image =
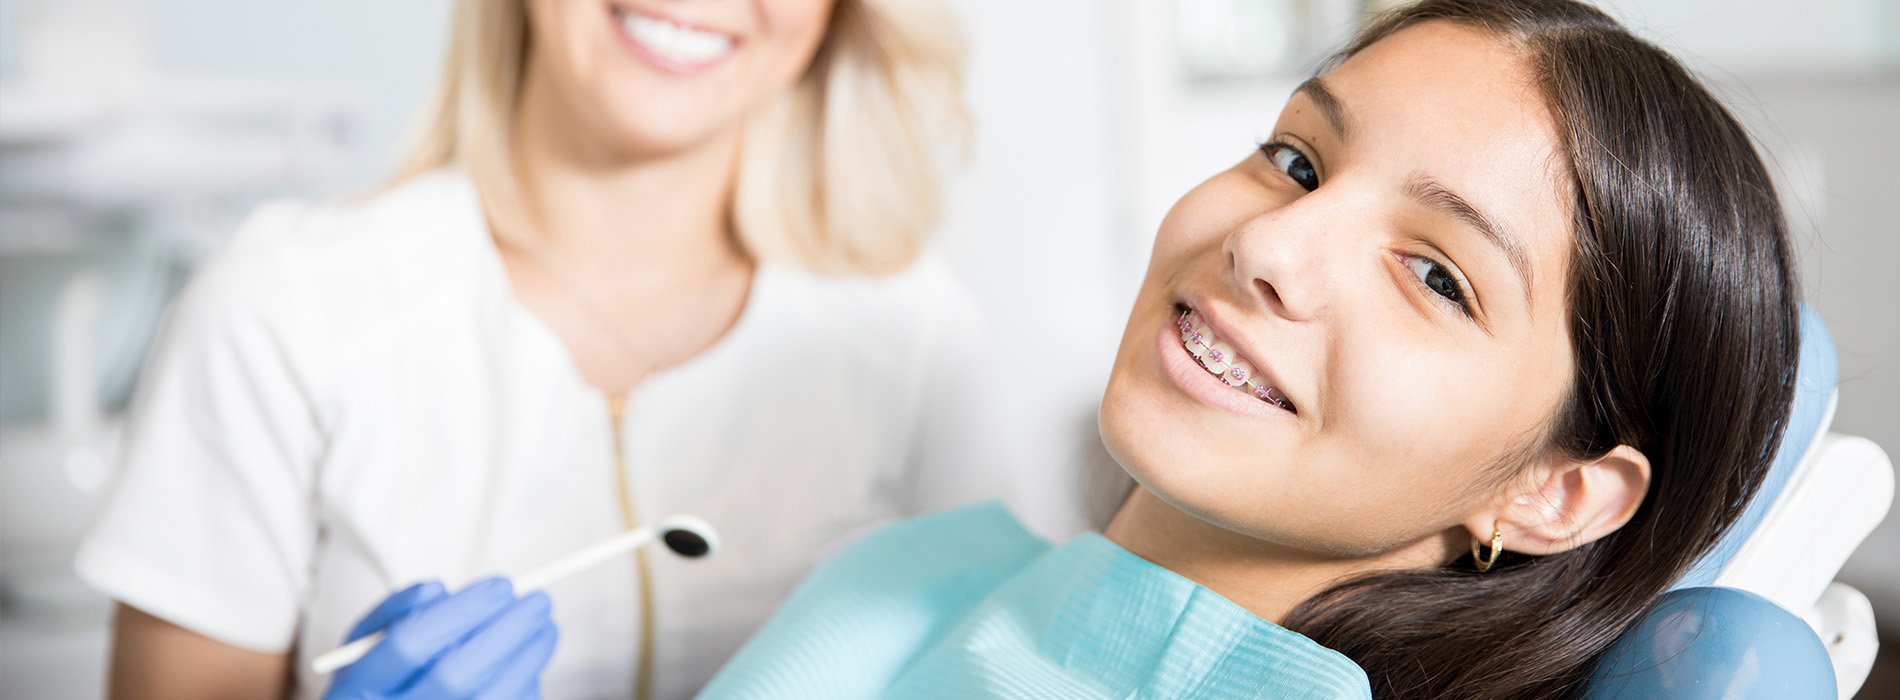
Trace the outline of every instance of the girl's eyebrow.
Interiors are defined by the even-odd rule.
[[[1425,205],[1445,213],[1477,230],[1485,239],[1503,252],[1517,275],[1525,295],[1526,306],[1530,306],[1530,294],[1532,274],[1522,241],[1508,229],[1498,224],[1496,218],[1488,216],[1457,194],[1424,172],[1414,172],[1408,179],[1405,188],[1406,193]]]
[[[1342,143],[1350,140],[1353,123],[1349,114],[1335,95],[1318,76],[1305,81],[1294,90],[1294,95],[1305,94],[1339,136]]]

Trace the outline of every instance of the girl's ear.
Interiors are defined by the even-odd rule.
[[[1586,462],[1560,461],[1535,467],[1500,495],[1500,502],[1473,515],[1465,524],[1472,535],[1489,546],[1495,527],[1503,536],[1504,550],[1541,556],[1569,550],[1608,535],[1627,523],[1644,499],[1650,480],[1650,465],[1645,455],[1633,447],[1621,444],[1599,459]]]

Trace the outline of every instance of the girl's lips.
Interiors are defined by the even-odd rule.
[[[1272,378],[1259,371],[1230,344],[1222,341],[1213,331],[1212,324],[1192,308],[1183,310],[1177,322],[1183,347],[1195,358],[1198,364],[1230,386],[1280,408],[1297,413],[1297,409],[1281,390],[1271,384]]]
[[[1164,324],[1156,335],[1156,353],[1163,371],[1177,387],[1201,403],[1231,412],[1253,417],[1275,420],[1298,421],[1297,416],[1292,412],[1237,390],[1206,370],[1187,350],[1181,342],[1181,331],[1176,325]]]

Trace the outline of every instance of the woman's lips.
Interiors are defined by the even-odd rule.
[[[717,32],[684,25],[662,17],[616,6],[612,11],[623,37],[636,53],[659,67],[676,72],[685,73],[697,72],[711,66],[732,53],[737,43],[733,37]]]

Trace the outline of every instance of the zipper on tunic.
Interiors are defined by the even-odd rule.
[[[631,553],[635,560],[640,619],[639,644],[635,681],[635,700],[648,700],[652,699],[655,627],[651,571],[645,547]],[[615,468],[624,531],[639,527],[639,519],[632,499],[631,478],[626,457],[623,433],[626,398],[625,394],[608,398],[607,406],[610,418]]]

